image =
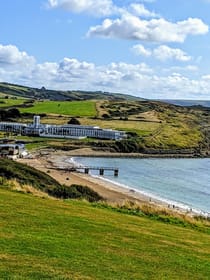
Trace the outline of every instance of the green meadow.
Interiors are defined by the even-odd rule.
[[[100,279],[121,280],[152,279],[156,280],[181,279],[200,280],[209,279],[210,271],[210,234],[202,230],[168,224],[145,217],[139,217],[116,212],[110,209],[95,207],[91,204],[83,201],[68,200],[64,201],[40,197],[11,191],[5,188],[0,188],[0,279]]]
[[[21,98],[15,99],[10,99],[12,98],[7,99],[3,98],[0,98],[0,108],[8,107],[13,106],[15,106],[23,104],[26,100],[27,99],[21,99],[23,98],[19,99]]]
[[[50,114],[66,115],[75,116],[81,116],[81,117],[85,116],[89,117],[93,117],[96,115],[96,111],[95,102],[93,101],[36,101],[33,107],[25,108],[21,108],[20,112],[25,112],[37,114],[43,114],[41,113]]]

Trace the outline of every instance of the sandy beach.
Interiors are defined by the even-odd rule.
[[[43,151],[34,154],[29,158],[24,158],[17,160],[35,168],[48,174],[54,178],[60,183],[69,186],[73,184],[77,184],[87,186],[91,188],[97,192],[108,202],[112,202],[121,204],[126,201],[131,201],[137,203],[153,203],[150,198],[142,194],[138,193],[131,189],[126,189],[119,186],[106,181],[102,179],[93,177],[87,174],[82,173],[78,172],[73,172],[62,170],[63,169],[72,167],[72,163],[69,162],[69,158],[77,155],[76,153],[57,151]]]
[[[99,177],[94,177],[88,174],[85,174],[81,172],[63,170],[73,167],[74,163],[70,161],[70,158],[76,156],[118,157],[132,157],[132,154],[108,154],[104,152],[97,152],[90,149],[81,149],[65,152],[67,151],[58,151],[50,149],[46,150],[41,150],[31,154],[29,158],[18,159],[18,161],[22,162],[48,174],[62,184],[69,186],[76,184],[90,187],[92,189],[101,195],[107,203],[115,205],[121,205],[131,203],[141,206],[144,205],[161,210],[165,210],[174,214],[189,215],[189,216],[202,215],[202,214],[187,208],[183,208],[173,204],[156,199],[133,189],[125,188],[114,183],[105,180]],[[141,154],[136,154],[135,157],[141,157]]]

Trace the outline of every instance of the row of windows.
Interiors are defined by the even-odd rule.
[[[32,134],[45,135],[50,134],[48,135],[69,136],[77,136],[75,137],[83,136],[100,138],[115,139],[119,139],[123,137],[125,135],[124,132],[112,131],[100,129],[90,128],[78,128],[80,127],[75,128],[71,127],[71,128],[52,126],[54,127],[42,127],[42,129],[31,127],[27,127],[27,125],[23,124],[0,123],[0,130],[10,132],[18,132],[24,134]]]
[[[118,134],[114,131],[108,131],[92,129],[72,129],[74,128],[69,129],[63,128],[57,128],[53,127],[55,128],[46,128],[44,134],[58,135],[69,136],[86,136],[93,137],[108,138],[115,139]]]
[[[23,130],[25,126],[24,125],[16,124],[0,124],[0,129],[1,131],[5,131],[12,132],[21,131]]]

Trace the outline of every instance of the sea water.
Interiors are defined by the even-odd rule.
[[[113,171],[104,171],[104,177],[106,180],[110,180],[125,187],[127,187],[161,200],[172,203],[179,206],[189,208],[210,214],[210,158],[202,159],[154,159],[114,158],[100,158],[78,157],[73,159],[78,163],[87,166],[110,167],[114,167],[119,168],[119,177],[113,177]],[[92,175],[98,175],[98,171],[91,172]]]

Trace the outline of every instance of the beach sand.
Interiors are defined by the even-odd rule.
[[[106,156],[114,156],[113,154],[109,155],[106,153],[98,153],[90,150],[86,151],[81,150],[64,152],[62,151],[42,150],[35,153],[29,158],[18,159],[18,161],[22,162],[35,168],[46,173],[55,179],[60,183],[69,186],[76,184],[90,187],[92,189],[102,196],[107,203],[118,205],[122,205],[129,202],[134,203],[137,205],[145,205],[153,207],[160,209],[166,209],[169,211],[176,212],[182,214],[187,214],[193,217],[193,212],[188,211],[190,210],[183,209],[174,205],[166,203],[160,200],[155,199],[136,191],[133,189],[124,188],[118,185],[108,181],[82,173],[78,172],[73,172],[62,170],[63,169],[68,169],[74,165],[68,160],[73,156]],[[124,156],[118,154],[117,156]]]
[[[135,202],[149,202],[150,198],[139,194],[134,192],[134,190],[125,189],[121,187],[106,181],[102,179],[93,177],[87,174],[82,173],[78,172],[71,172],[62,170],[60,169],[72,167],[72,163],[67,162],[72,155],[70,154],[72,153],[56,152],[53,153],[49,151],[50,152],[41,152],[43,153],[33,155],[32,158],[27,158],[19,159],[18,161],[26,164],[46,173],[55,179],[60,183],[69,186],[73,184],[76,184],[90,187],[92,189],[97,192],[108,202],[112,202],[121,203],[127,200]]]

